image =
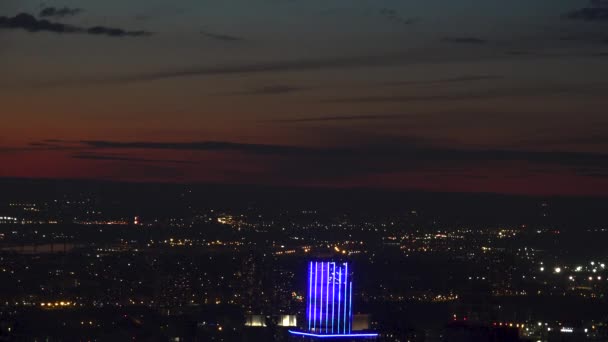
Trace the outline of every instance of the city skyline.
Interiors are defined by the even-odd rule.
[[[8,1],[0,5],[0,35],[3,76],[0,84],[3,119],[0,137],[1,177],[185,183],[207,183],[340,188],[353,187],[451,192],[485,192],[532,195],[605,195],[608,190],[606,92],[608,85],[602,77],[608,71],[605,29],[608,5],[602,0],[514,2],[488,1],[458,2],[394,1],[358,2],[284,1],[174,2],[152,1],[39,1]]]
[[[0,181],[0,338],[11,340],[57,340],[61,339],[235,341],[373,340],[391,342],[409,340],[454,342],[469,341],[547,341],[560,340],[605,341],[608,334],[606,292],[608,288],[606,200],[562,197],[543,200],[531,197],[461,194],[397,194],[327,190],[290,191],[213,188],[168,184],[129,184],[28,180]]]

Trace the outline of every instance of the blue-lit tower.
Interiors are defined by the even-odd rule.
[[[358,333],[352,331],[352,302],[353,292],[352,269],[347,262],[325,261],[310,261],[308,267],[306,309],[306,325],[302,331],[289,331],[293,335],[314,339],[319,338],[366,339],[375,338],[378,334],[372,333]]]

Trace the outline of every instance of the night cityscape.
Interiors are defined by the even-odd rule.
[[[0,0],[0,342],[160,341],[291,342],[533,342],[608,341],[608,0],[323,0]]]
[[[314,309],[335,319],[336,332],[366,331],[377,333],[376,341],[453,341],[476,340],[507,341],[603,341],[608,339],[607,305],[608,273],[605,244],[608,233],[604,218],[608,203],[594,198],[546,198],[481,194],[413,193],[360,190],[292,189],[239,186],[196,186],[65,181],[4,180],[0,206],[1,280],[0,315],[3,340],[83,340],[290,341],[289,330],[329,329],[331,324],[315,316],[316,328],[310,327],[314,300],[308,293],[324,274],[343,273],[315,290],[316,298],[329,298],[328,289],[333,286],[333,299],[317,303]],[[328,312],[346,297],[350,297],[348,308],[338,305],[343,315]],[[322,260],[348,262],[338,268]]]

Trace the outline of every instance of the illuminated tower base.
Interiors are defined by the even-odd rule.
[[[306,325],[302,331],[289,330],[292,337],[305,340],[328,339],[339,339],[343,341],[366,339],[374,339],[378,337],[376,333],[352,332],[352,298],[353,290],[352,275],[347,262],[319,261],[313,261],[309,263],[308,276],[308,285],[306,303]]]

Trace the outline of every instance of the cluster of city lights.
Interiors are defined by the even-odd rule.
[[[565,273],[569,273],[568,278],[569,281],[574,282],[580,280],[592,282],[597,281],[601,281],[605,278],[599,273],[607,271],[606,264],[602,262],[590,261],[588,265],[564,266],[556,266],[552,268],[552,273],[556,275],[564,274]],[[547,269],[541,261],[539,269],[540,272],[545,272]],[[577,276],[577,274],[582,274],[584,275]]]
[[[55,302],[50,302],[44,303],[46,302],[41,302],[40,305],[42,307],[52,308],[61,307],[65,307],[76,306],[77,304],[76,302],[66,301],[59,301]]]
[[[522,328],[522,329],[525,328],[525,324],[523,323],[502,322],[493,322],[492,325],[495,326],[509,327]]]

